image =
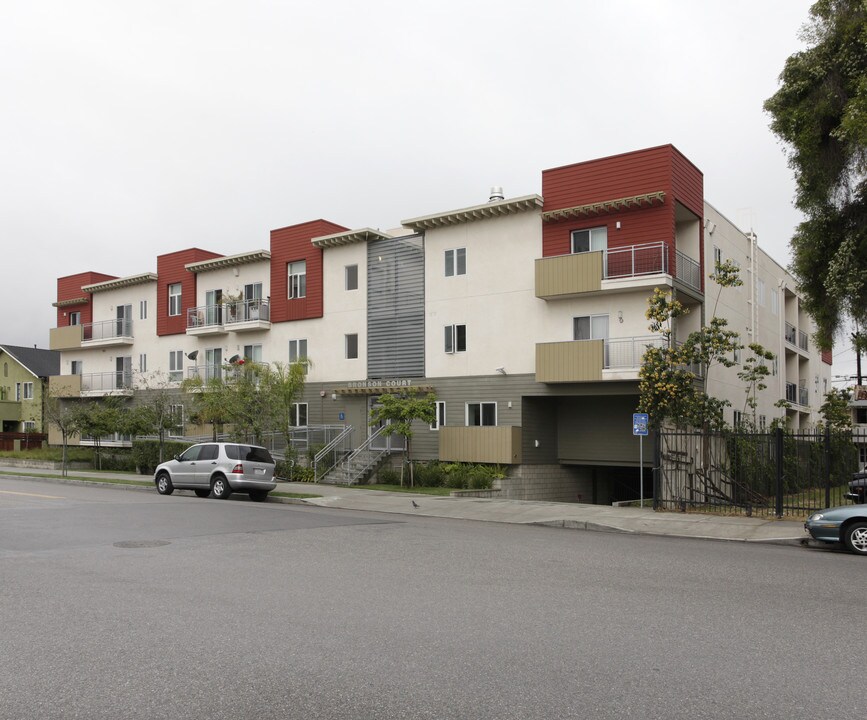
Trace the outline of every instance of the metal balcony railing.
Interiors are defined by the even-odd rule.
[[[786,321],[785,326],[784,335],[785,341],[794,346],[796,346],[797,331],[794,325]]]
[[[203,306],[187,309],[187,329],[195,328],[219,326],[223,325],[224,306],[221,304],[217,305]]]
[[[132,390],[133,384],[131,371],[116,371],[114,372],[91,373],[81,375],[81,392],[103,392],[108,393],[118,391],[125,391]]]
[[[680,251],[676,251],[676,266],[674,275],[685,284],[697,290],[701,290],[701,274],[700,263],[686,255]]]
[[[643,356],[648,347],[663,347],[664,341],[660,336],[641,336],[639,337],[619,338],[607,340],[604,347],[604,369],[638,368],[642,365]]]
[[[207,382],[212,379],[219,379],[223,377],[226,371],[222,365],[199,365],[187,368],[187,378],[190,379],[200,378],[203,382]]]
[[[270,311],[269,300],[254,299],[227,303],[225,306],[225,321],[227,325],[229,324],[259,320],[264,321],[270,321]]]
[[[808,334],[802,331],[798,331],[798,344],[799,348],[807,352],[809,348],[808,343]]]
[[[132,338],[132,320],[127,318],[125,319],[115,319],[82,324],[82,341],[91,341],[108,340],[116,338]]]
[[[798,389],[798,401],[800,405],[805,406],[809,406],[809,392],[807,386],[800,386]]]
[[[669,248],[663,241],[605,250],[604,257],[603,278],[607,279],[631,277],[653,274],[672,274],[686,284],[696,289],[701,290],[701,276],[700,263],[680,251],[676,251],[675,267],[671,269],[669,261]]]

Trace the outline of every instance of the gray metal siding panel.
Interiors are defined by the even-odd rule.
[[[423,237],[416,235],[368,242],[368,378],[419,378],[424,376],[424,260]]]

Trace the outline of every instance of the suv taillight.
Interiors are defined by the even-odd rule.
[[[234,466],[235,467],[231,470],[232,474],[244,474],[243,464],[239,463]]]

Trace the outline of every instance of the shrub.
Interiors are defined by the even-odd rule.
[[[147,475],[153,473],[159,463],[159,442],[155,440],[134,440],[131,451],[132,469],[138,468],[139,473]],[[189,447],[189,443],[173,441],[166,441],[164,444],[163,461],[169,460]]]
[[[275,476],[280,479],[289,480],[293,482],[313,482],[315,478],[313,468],[295,463],[290,459],[276,461]]]
[[[382,484],[398,485],[400,481],[400,473],[391,467],[383,467],[378,470],[376,474],[377,481]]]

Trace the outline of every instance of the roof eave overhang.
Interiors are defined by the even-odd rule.
[[[361,229],[345,231],[324,236],[313,237],[311,241],[314,246],[322,248],[341,246],[374,240],[390,239],[393,236],[371,228],[363,228]]]
[[[74,305],[84,304],[89,301],[89,297],[85,296],[85,297],[76,298],[59,301],[52,303],[52,306],[57,308],[66,307]]]
[[[665,204],[665,191],[656,191],[655,192],[603,201],[582,205],[546,211],[542,211],[542,221],[548,222],[600,215],[627,210],[649,207]]]
[[[194,273],[206,272],[246,264],[263,261],[270,260],[271,254],[268,250],[260,249],[230,256],[223,256],[202,261],[187,264],[184,266],[187,271]]]
[[[524,212],[539,210],[543,207],[543,198],[536,194],[496,201],[443,213],[402,220],[402,225],[418,231],[511,215]]]
[[[148,283],[157,281],[157,275],[153,273],[143,273],[137,275],[125,277],[88,285],[82,286],[82,290],[89,293],[95,293]]]

